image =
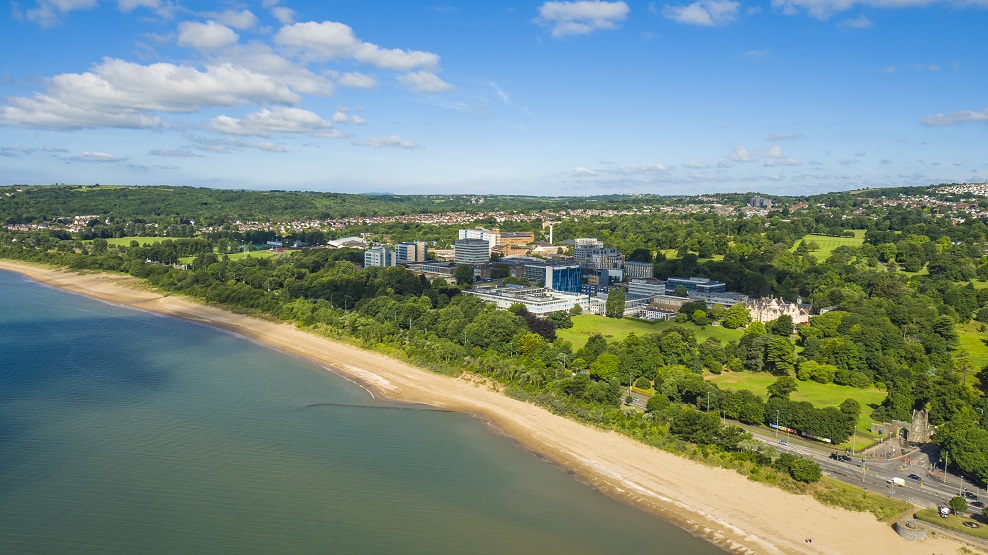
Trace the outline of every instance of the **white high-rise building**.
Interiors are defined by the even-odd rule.
[[[364,267],[379,266],[396,266],[396,257],[395,252],[384,247],[379,246],[377,247],[373,247],[365,251],[364,262]]]
[[[500,241],[500,230],[496,228],[492,230],[488,230],[484,228],[478,227],[479,228],[467,229],[459,229],[458,239],[474,239],[483,240],[488,242],[488,256],[495,245],[498,245]]]

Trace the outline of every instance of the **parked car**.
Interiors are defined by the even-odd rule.
[[[978,500],[978,496],[975,494],[971,492],[967,491],[964,492],[964,497],[965,497],[970,500],[974,500],[974,501]]]
[[[915,474],[910,474],[908,477],[913,480],[920,481],[922,481],[922,478],[919,476]]]
[[[780,440],[780,442],[779,443],[784,446],[788,446],[788,442],[785,440]]]

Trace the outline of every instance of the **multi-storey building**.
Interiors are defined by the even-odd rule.
[[[602,241],[594,238],[578,238],[574,240],[574,259],[578,262],[590,262],[591,258],[591,252],[595,249],[602,249],[604,246]]]
[[[482,239],[465,238],[454,241],[454,261],[458,264],[478,265],[490,262],[490,243]]]
[[[427,246],[425,242],[403,242],[396,245],[397,263],[420,262],[427,260]]]
[[[654,264],[650,262],[627,261],[625,264],[625,277],[633,279],[646,279],[653,278],[654,274]]]
[[[488,243],[487,251],[489,255],[493,247],[499,244],[501,235],[499,229],[488,230],[484,228],[478,227],[471,229],[460,229],[458,235],[458,240],[470,239],[483,240]]]
[[[396,263],[396,256],[394,251],[384,247],[379,246],[377,247],[373,247],[365,251],[364,260],[364,267],[379,266],[394,266]]]

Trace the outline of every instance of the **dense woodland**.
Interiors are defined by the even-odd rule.
[[[737,426],[723,424],[720,417],[748,424],[770,424],[780,419],[792,428],[840,443],[852,436],[860,411],[868,411],[876,420],[910,419],[913,409],[929,409],[937,443],[951,451],[950,464],[984,482],[988,480],[988,422],[981,417],[988,406],[988,370],[977,367],[960,345],[959,325],[976,324],[983,338],[988,315],[988,288],[975,286],[988,278],[987,225],[979,218],[956,219],[926,208],[878,207],[866,200],[923,193],[917,189],[832,194],[803,198],[773,198],[779,209],[765,214],[719,213],[715,210],[645,212],[641,207],[715,203],[720,206],[743,205],[746,195],[719,195],[714,198],[632,197],[557,198],[487,197],[482,208],[527,211],[620,207],[629,214],[563,219],[555,227],[556,240],[595,236],[635,260],[654,262],[656,277],[700,275],[727,282],[728,290],[809,302],[819,314],[797,327],[786,316],[768,324],[752,323],[744,307],[709,307],[701,302],[687,303],[674,325],[655,333],[609,341],[597,334],[580,348],[556,337],[556,330],[572,325],[569,313],[538,319],[519,306],[500,312],[438,279],[432,283],[401,268],[358,268],[363,251],[306,249],[271,258],[225,256],[240,242],[262,239],[233,229],[201,234],[196,228],[241,219],[325,218],[356,214],[391,214],[478,209],[464,197],[406,197],[169,188],[106,188],[36,187],[0,197],[0,219],[9,225],[33,223],[81,214],[101,214],[77,233],[60,230],[0,231],[0,257],[127,273],[149,280],[154,286],[239,310],[273,315],[332,337],[357,342],[447,374],[467,370],[500,381],[508,393],[592,424],[611,427],[655,445],[679,451],[698,449],[728,465],[809,482],[819,479],[819,468],[801,459],[778,457]],[[846,387],[880,387],[888,392],[880,407],[863,407],[851,399],[835,407],[817,407],[788,397],[807,381]],[[744,371],[769,373],[778,379],[764,394],[724,390],[704,379],[705,374]],[[339,236],[360,231],[402,240],[454,237],[455,229],[385,223],[337,232]],[[822,257],[810,234],[842,237],[857,230],[864,238],[858,247],[841,246]],[[655,390],[644,415],[621,405],[628,386]],[[735,341],[697,340],[696,331],[710,324],[743,331]],[[109,245],[106,238],[168,232],[171,238],[154,244]],[[541,235],[541,220],[511,226],[529,229]],[[186,270],[171,266],[182,258],[194,260]],[[797,203],[809,203],[806,209],[790,211]]]

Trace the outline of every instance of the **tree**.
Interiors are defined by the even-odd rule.
[[[605,305],[605,310],[606,316],[619,319],[624,317],[625,305],[625,292],[623,288],[612,288],[612,291],[608,295]]]
[[[767,391],[770,398],[777,397],[784,399],[788,399],[789,395],[797,390],[798,386],[795,380],[790,376],[781,376],[772,384],[768,386]]]
[[[964,497],[955,496],[950,499],[948,506],[954,514],[959,514],[967,509],[967,502]]]
[[[670,421],[669,432],[683,440],[702,445],[712,443],[721,426],[717,413],[704,413],[691,408],[686,408]]]
[[[462,264],[457,266],[454,272],[454,277],[459,285],[470,285],[474,283],[474,270],[472,266]]]
[[[795,480],[806,483],[810,483],[818,481],[822,476],[822,472],[818,463],[812,460],[799,457],[788,453],[784,453],[777,459],[773,465],[777,469],[787,473]]]
[[[771,322],[767,326],[770,332],[776,335],[787,337],[793,333],[794,327],[792,317],[788,315],[783,315]]]
[[[674,288],[673,296],[682,297],[688,297],[688,291],[685,286],[679,285]]]
[[[732,306],[725,311],[722,321],[723,326],[728,329],[737,329],[746,326],[750,320],[750,314],[748,309],[743,305],[739,303]]]

